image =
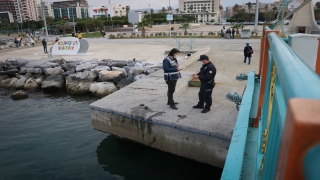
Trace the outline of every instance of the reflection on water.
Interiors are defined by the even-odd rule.
[[[221,175],[221,169],[216,168],[189,160],[166,153],[93,130],[90,119],[89,104],[97,99],[86,96],[69,96],[63,93],[49,93],[37,92],[29,93],[29,98],[21,101],[14,101],[10,99],[11,91],[0,89],[0,180],[5,179],[12,179],[16,180],[23,179],[109,179],[207,179],[218,179]]]
[[[127,178],[124,179],[150,179],[154,180],[175,179],[220,179],[222,169],[200,163],[184,158],[167,153],[126,140],[118,138],[114,136],[109,136],[103,140],[97,148],[97,155],[99,164],[101,164],[104,170],[113,174],[118,174]]]

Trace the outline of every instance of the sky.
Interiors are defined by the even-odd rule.
[[[169,1],[173,9],[178,8],[178,0],[111,0],[111,4],[122,4],[120,5],[125,6],[129,5],[131,9],[142,9],[149,8],[149,4],[150,4],[150,8],[157,9],[162,9],[162,7],[166,7],[169,6]],[[249,2],[256,2],[256,0],[245,0],[247,1],[239,0],[221,0],[221,3],[224,8],[228,6],[234,6],[237,2],[237,4],[241,4]],[[107,5],[109,1],[107,0],[87,0],[90,7],[91,6],[100,6]],[[276,1],[274,0],[260,0],[260,2],[270,3]],[[314,3],[320,1],[320,0],[313,0]],[[49,0],[52,1],[62,1],[60,0]]]

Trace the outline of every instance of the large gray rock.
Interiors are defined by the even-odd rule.
[[[34,72],[34,68],[25,67],[21,67],[19,72],[20,74],[33,73]]]
[[[52,68],[60,66],[58,63],[50,63],[48,62],[46,63],[35,67],[38,68],[42,68],[42,70],[46,69],[47,68]]]
[[[124,77],[125,79],[125,74],[121,71],[108,71],[104,70],[99,73],[99,77],[98,81],[102,82],[111,81],[112,81],[116,83],[120,82]]]
[[[13,69],[22,67],[28,64],[29,60],[21,58],[15,59],[17,58],[8,58],[4,63],[4,65],[3,65],[5,69]]]
[[[16,77],[19,79],[16,81],[11,86],[11,88],[20,89],[24,88],[24,86],[27,80],[28,79],[32,76],[30,75],[32,74],[28,73],[27,74],[23,76],[24,75],[16,74]]]
[[[64,88],[64,78],[60,75],[52,75],[54,76],[49,76],[40,84],[42,84],[41,87],[43,89],[51,90],[52,88],[52,90],[56,89],[60,89],[60,90]]]
[[[49,76],[62,74],[65,72],[60,68],[45,68],[47,69],[43,69],[45,70],[43,71],[46,76]]]
[[[100,61],[99,64],[99,65],[103,65],[111,67],[118,67],[122,68],[127,65],[127,61],[121,60],[120,60],[104,59]]]
[[[8,45],[4,45],[4,49],[10,49],[10,46]]]
[[[35,75],[35,81],[40,87],[42,84],[42,82],[47,78],[43,75]]]
[[[67,63],[62,65],[62,69],[66,70],[64,71],[69,71],[76,68],[77,65],[74,63]]]
[[[136,81],[146,77],[146,75],[145,74],[142,74],[138,75],[134,77],[134,81]]]
[[[28,96],[27,92],[20,90],[21,91],[14,92],[10,97],[14,100],[19,100],[28,98]]]
[[[56,59],[51,60],[48,62],[53,63],[55,63],[61,65],[66,63],[64,59],[62,58],[58,58]]]
[[[0,81],[10,78],[6,75],[0,75]]]
[[[30,90],[34,90],[39,88],[40,86],[39,85],[34,78],[29,78],[26,82],[24,86],[25,89]]]
[[[129,77],[131,76],[135,77],[136,76],[144,73],[145,72],[145,68],[144,68],[141,66],[136,66],[132,67],[125,67],[126,70]]]
[[[4,50],[4,45],[0,45],[0,50]]]
[[[144,73],[147,75],[151,74],[161,69],[157,68],[146,68]]]
[[[15,74],[20,72],[19,71],[18,69],[9,69],[11,70],[4,71],[0,71],[0,75],[7,75],[11,77],[15,75]]]
[[[0,68],[2,68],[4,64],[1,60],[0,63]]]
[[[66,79],[66,89],[68,93],[73,94],[83,94],[88,93],[91,85],[97,78],[97,74],[94,73],[90,71],[85,71],[83,72],[78,72],[74,74],[69,75]]]
[[[82,64],[81,64],[77,66],[76,67],[76,72],[82,72],[86,70],[89,70],[94,69],[97,65],[98,64],[93,64],[89,62],[87,62]]]
[[[12,88],[12,87],[16,82],[18,79],[19,78],[14,77],[12,78],[5,79],[1,81],[0,82],[0,87],[10,89],[8,88]]]
[[[115,86],[119,89],[123,88],[130,84],[134,82],[134,77],[130,76],[132,77],[128,77],[121,80],[121,81]]]
[[[93,69],[91,71],[97,74],[101,71],[106,70],[107,71],[111,71],[111,68],[108,66],[98,66]]]
[[[70,69],[72,70],[67,71],[62,74],[63,77],[65,78],[72,74],[75,74],[76,73],[75,69]]]
[[[119,71],[123,72],[125,77],[129,77],[128,76],[127,72],[125,68],[113,67],[112,66],[112,71]]]
[[[89,91],[94,95],[99,97],[103,97],[108,95],[118,90],[115,85],[111,82],[95,82],[91,84]]]
[[[135,66],[136,62],[137,61],[129,60],[128,59],[127,66],[131,67]]]
[[[42,68],[34,68],[33,71],[34,74],[42,74],[43,72]]]

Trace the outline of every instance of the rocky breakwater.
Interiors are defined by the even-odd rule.
[[[55,91],[65,91],[70,94],[76,95],[89,94],[102,97],[112,93],[162,68],[162,63],[153,64],[136,61],[131,61],[106,59],[100,60],[96,59],[88,60],[71,59],[67,60],[62,58],[50,59],[30,60],[19,58],[10,58],[2,62],[0,60],[0,88],[16,89],[23,90],[34,90],[39,89]]]
[[[14,42],[15,37],[7,36],[0,36],[0,50],[8,49],[12,48],[16,48],[16,44]],[[21,44],[22,48],[24,46],[31,46],[31,41],[29,37],[25,38],[23,38]]]

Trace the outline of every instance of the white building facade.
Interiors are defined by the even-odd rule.
[[[45,17],[53,17],[53,10],[51,6],[50,2],[42,2],[43,7],[45,15]],[[40,5],[40,0],[38,0],[37,6],[38,12],[38,17],[42,17],[41,18],[43,17],[43,13],[41,3]]]
[[[220,4],[220,0],[179,0],[179,11],[183,14],[194,14],[196,18],[196,22],[218,22],[220,17],[220,10],[219,8]]]
[[[93,18],[106,17],[107,17],[108,13],[109,14],[108,10],[109,10],[107,6],[98,6],[96,7],[89,7],[89,17]]]
[[[17,22],[21,23],[22,22],[30,20],[35,20],[35,21],[39,20],[38,16],[37,1],[35,0],[15,0],[14,2],[15,10],[17,18]]]
[[[125,16],[126,16],[126,8],[125,6],[121,6],[121,4],[114,4],[112,5],[111,6],[110,16],[112,17],[115,16],[120,16],[118,17]]]

